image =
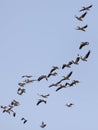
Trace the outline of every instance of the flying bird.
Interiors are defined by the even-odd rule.
[[[21,119],[25,125],[26,121],[27,123],[27,118],[26,120],[23,116]]]
[[[48,80],[47,77],[47,75],[42,75],[40,76],[39,76],[37,80],[39,81],[45,78],[47,80]]]
[[[54,83],[48,86],[49,87],[51,87],[56,86],[56,87],[60,84],[58,82],[56,83]]]
[[[94,5],[90,5],[86,7],[84,5],[80,11],[81,12],[82,11],[86,11],[90,10],[90,8]]]
[[[81,27],[79,26],[77,26],[76,30],[80,30],[85,32],[86,30],[85,29],[89,26],[87,25]]]
[[[81,42],[80,47],[79,45],[79,49],[82,49],[84,46],[89,45],[89,42]]]
[[[51,68],[50,73],[51,73],[56,70],[60,68],[57,66],[52,66],[52,70]]]
[[[46,104],[47,101],[42,99],[39,99],[36,105],[38,105],[43,102],[44,103]]]
[[[81,55],[81,60],[86,61],[87,61],[87,59],[89,56],[91,52],[90,49],[83,58]]]
[[[75,104],[72,103],[67,103],[66,106],[68,107],[70,107]]]
[[[64,69],[66,67],[71,68],[71,65],[74,63],[71,61],[69,61],[68,64],[64,64],[62,65],[62,69]]]
[[[77,57],[76,58],[74,62],[73,60],[71,61],[75,64],[78,64],[79,60],[81,59],[79,55],[79,53]]]
[[[47,77],[49,78],[51,76],[56,76],[58,74],[55,72],[53,73],[49,73]]]
[[[39,95],[41,94],[37,94],[43,98],[49,98],[47,97],[51,95],[50,94],[42,95],[44,94]]]
[[[55,90],[58,91],[63,88],[67,88],[65,87],[69,84],[66,83],[65,85],[60,84],[60,87],[59,87]]]
[[[46,124],[42,121],[41,125],[39,126],[42,128],[46,127]]]
[[[19,102],[15,100],[14,99],[11,103],[12,106],[19,106]]]
[[[33,76],[31,75],[23,75],[22,78],[31,78]]]
[[[83,18],[86,16],[87,12],[87,11],[80,16],[79,17],[75,15],[75,18],[80,21],[83,21]]]

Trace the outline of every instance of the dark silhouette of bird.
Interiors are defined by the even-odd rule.
[[[40,96],[44,98],[49,98],[47,97],[51,95],[50,94],[42,95],[44,94],[37,94]]]
[[[39,76],[37,80],[39,81],[43,79],[49,80],[47,79],[47,75],[42,75],[40,76]]]
[[[22,78],[31,78],[33,76],[31,75],[23,75]]]
[[[80,11],[81,12],[82,11],[86,11],[90,10],[90,8],[94,5],[90,5],[86,7],[84,5]]]
[[[72,75],[73,71],[69,72],[65,77],[64,75],[62,80],[69,80],[70,76]]]
[[[60,87],[59,87],[55,90],[58,91],[63,88],[66,88],[68,84],[67,82],[65,85],[60,84]]]
[[[26,121],[27,123],[27,118],[26,120],[23,116],[21,119],[25,125]]]
[[[70,83],[68,83],[70,87],[71,86],[75,85],[80,82],[79,81],[79,80],[74,80]]]
[[[76,61],[72,60],[72,61],[74,64],[78,64],[79,60],[81,59],[79,55],[78,53],[78,55],[75,60]]]
[[[89,26],[87,25],[81,27],[79,26],[77,26],[76,30],[80,30],[85,32],[86,30],[85,29]]]
[[[70,107],[75,104],[72,103],[67,103],[66,106],[68,107]]]
[[[46,124],[42,121],[41,125],[39,126],[42,128],[46,127]]]
[[[81,42],[80,47],[79,45],[79,49],[82,49],[84,46],[89,45],[89,42]]]
[[[51,73],[56,70],[60,68],[57,66],[52,66],[52,70],[51,68],[50,73]]]
[[[71,61],[69,61],[68,64],[64,64],[62,65],[62,69],[64,69],[66,67],[71,68],[71,65],[74,63]]]
[[[42,99],[39,99],[36,105],[39,105],[41,103],[45,103],[45,105],[47,101]]]
[[[26,92],[26,90],[21,88],[18,88],[17,93],[19,95],[21,95]]]
[[[53,73],[49,73],[47,77],[49,78],[51,76],[56,76],[58,74],[55,72]]]
[[[15,100],[14,99],[11,103],[12,106],[19,106],[19,102]]]
[[[85,56],[81,56],[81,60],[86,61],[87,61],[87,59],[89,56],[91,52],[90,49],[86,54]]]
[[[37,80],[29,79],[24,80],[25,83],[31,83]]]
[[[58,81],[57,83],[54,83],[48,86],[49,87],[53,87],[53,86],[57,87],[59,85]]]
[[[23,86],[27,83],[19,83],[17,84],[21,87],[25,87]]]
[[[86,16],[87,12],[87,11],[80,16],[79,17],[75,15],[75,18],[80,21],[83,21],[83,18]]]

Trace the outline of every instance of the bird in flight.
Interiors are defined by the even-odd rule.
[[[77,26],[76,30],[80,30],[85,32],[86,30],[85,29],[89,26],[87,25],[81,27],[79,26]]]
[[[72,103],[67,103],[66,106],[69,107],[73,107],[71,106],[75,104]]]
[[[50,94],[42,95],[44,94],[39,95],[41,94],[37,94],[43,98],[49,98],[47,97],[51,95]]]
[[[81,59],[84,61],[87,61],[87,59],[89,56],[91,52],[90,49],[83,58],[81,55]]]
[[[42,121],[41,125],[39,126],[42,128],[46,127],[46,124]]]
[[[39,81],[45,78],[47,80],[48,80],[47,77],[47,75],[42,75],[40,76],[39,76],[37,80]]]
[[[42,99],[39,99],[36,105],[38,105],[43,102],[44,103],[46,104],[47,101]]]
[[[83,18],[86,16],[87,12],[86,10],[86,12],[81,15],[82,16],[76,16],[75,14],[75,18],[80,21],[83,21]]]
[[[86,7],[84,5],[80,11],[81,12],[82,11],[86,11],[90,10],[90,8],[94,5],[90,5]]]
[[[51,68],[50,73],[51,73],[56,70],[60,68],[57,66],[52,66],[52,70]]]
[[[71,68],[71,66],[73,63],[74,62],[70,61],[66,64],[63,64],[62,67],[63,70],[65,67]]]
[[[81,59],[79,55],[79,53],[75,60],[72,60],[73,63],[77,65],[78,65],[79,60]]]
[[[79,49],[82,49],[84,46],[89,45],[89,42],[81,42],[80,47],[79,45]]]
[[[23,116],[21,119],[25,125],[26,121],[27,123],[27,118],[26,120]]]

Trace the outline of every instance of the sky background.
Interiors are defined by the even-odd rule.
[[[0,109],[0,130],[7,130],[12,129],[17,130],[31,130],[33,129],[38,130],[43,129],[39,127],[43,120],[47,125],[44,129],[48,130],[52,129],[58,130],[62,129],[63,130],[67,129],[70,130],[87,130],[98,129],[98,75],[97,71],[98,63],[97,56],[98,58],[98,47],[97,43],[98,39],[98,31],[97,27],[98,19],[98,1],[92,0],[88,1],[88,0],[82,1],[84,0],[67,0],[69,1],[61,0],[4,0],[0,2],[0,66],[0,84],[1,88],[0,95],[0,105],[9,105],[12,100],[14,99],[20,102],[20,105],[14,109],[16,113],[16,118],[11,115],[7,113],[2,113],[2,109]],[[33,75],[32,79],[37,79],[41,75],[48,74],[52,67],[53,66],[57,66],[61,68],[55,72],[59,74],[54,77],[50,77],[48,81],[43,80],[39,82],[32,83],[25,86],[26,93],[21,96],[17,94],[18,83],[24,80],[20,77],[23,75]],[[55,91],[55,87],[51,88],[48,87],[49,85],[58,81],[63,77],[61,76],[67,75],[70,71],[74,71],[69,81],[71,81],[75,79],[81,82],[74,87],[63,89],[57,92]],[[91,54],[87,60],[87,62],[80,61],[78,65],[74,65],[70,68],[61,69],[63,63],[68,63],[70,60],[74,60],[77,56],[77,54],[84,56],[89,50],[91,50]],[[84,6],[87,6],[93,4],[93,6],[85,17],[82,23],[73,16],[83,14],[78,11]],[[46,94],[49,93],[50,95],[47,100],[47,104],[41,104],[37,107],[36,104],[39,98],[38,94]],[[80,26],[88,24],[86,32],[75,30],[76,26]],[[88,41],[90,44],[79,51],[79,46],[82,41]],[[29,121],[25,124],[23,124],[20,117],[25,117]],[[65,104],[71,102],[75,104],[69,109]]]

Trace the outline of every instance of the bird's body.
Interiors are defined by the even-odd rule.
[[[73,63],[78,65],[79,60],[81,59],[79,55],[78,55],[75,60],[76,61],[72,61]]]
[[[39,126],[42,128],[46,127],[46,124],[42,121],[41,125]]]
[[[82,49],[84,46],[89,45],[89,42],[81,42],[80,47],[79,45],[79,49]]]
[[[43,102],[44,103],[46,104],[47,101],[42,99],[39,99],[36,105],[38,105]]]
[[[76,30],[80,30],[85,32],[86,30],[85,29],[89,26],[87,25],[81,27],[79,26],[77,26]]]
[[[23,116],[21,119],[23,122],[24,125],[27,121],[27,118],[26,120]]]
[[[49,78],[51,76],[56,76],[58,74],[55,72],[53,73],[49,73],[47,77]]]
[[[68,107],[70,107],[75,104],[72,103],[67,103],[66,106]]]
[[[31,75],[23,75],[22,78],[31,78],[33,76]]]
[[[86,16],[87,12],[87,11],[80,16],[79,17],[75,15],[75,18],[80,21],[83,21],[83,18]]]
[[[90,10],[90,8],[94,5],[90,5],[86,7],[84,5],[80,11],[81,12],[82,11],[86,11]]]
[[[39,81],[45,78],[47,80],[48,80],[47,77],[47,75],[42,75],[40,76],[39,76],[37,80]]]
[[[91,52],[90,49],[83,58],[81,55],[81,60],[86,61],[87,61],[87,59],[89,56]]]
[[[62,65],[62,69],[64,69],[66,67],[71,68],[72,63],[73,65],[72,61],[69,61],[68,64],[64,64]]]
[[[39,93],[38,95],[44,98],[49,98],[47,97],[51,95],[49,94],[44,95],[42,94],[40,95]]]
[[[60,68],[57,66],[52,66],[52,70],[51,68],[50,73],[51,73],[56,70]]]

